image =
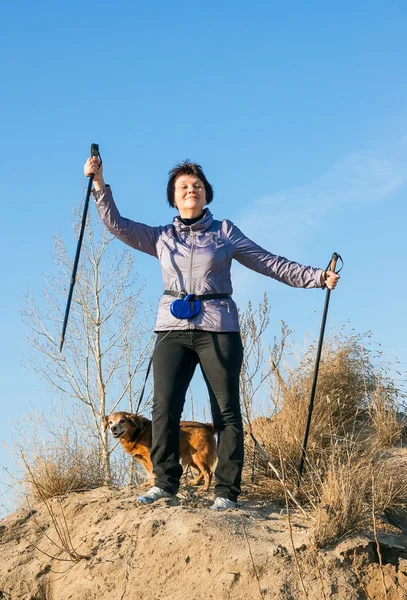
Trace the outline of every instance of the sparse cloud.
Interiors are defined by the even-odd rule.
[[[305,238],[309,239],[312,234],[316,235],[327,215],[335,215],[347,205],[369,205],[390,200],[393,195],[407,183],[407,134],[395,139],[391,139],[369,150],[351,152],[340,159],[326,172],[310,183],[291,189],[262,197],[246,207],[236,220],[244,233],[271,252],[284,254],[293,259],[301,261],[298,251],[303,246]],[[234,286],[236,290],[262,290],[266,287],[263,281],[255,274],[237,265],[234,269]],[[245,297],[245,293],[241,292],[237,295]]]
[[[288,235],[292,239],[302,237],[312,229],[318,227],[325,216],[341,209],[345,203],[363,203],[368,204],[380,202],[388,199],[407,182],[407,135],[385,143],[370,150],[349,153],[332,165],[331,169],[312,182],[295,188],[262,197],[247,207],[245,211],[239,215],[239,223],[244,224],[244,230],[248,237],[252,236],[261,244],[271,240],[276,241]]]

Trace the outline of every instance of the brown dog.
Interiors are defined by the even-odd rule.
[[[180,423],[180,456],[183,466],[189,465],[198,471],[198,476],[188,482],[191,486],[197,485],[204,479],[204,491],[208,491],[212,477],[212,471],[217,458],[216,452],[215,431],[211,424],[184,421]],[[119,439],[125,451],[131,455],[142,464],[148,474],[150,483],[153,478],[153,471],[150,453],[152,442],[152,424],[150,420],[141,416],[125,412],[116,412],[104,418],[104,431],[109,427],[114,438]]]

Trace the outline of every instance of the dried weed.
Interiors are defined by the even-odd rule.
[[[329,337],[326,341],[322,357],[306,458],[305,473],[296,497],[313,512],[315,519],[314,541],[318,548],[334,542],[345,535],[363,529],[370,521],[372,498],[370,464],[375,461],[375,509],[381,513],[405,505],[407,498],[407,452],[401,448],[403,427],[397,410],[399,394],[393,383],[374,362],[363,336],[355,335],[347,337],[341,333]],[[305,428],[314,366],[312,360],[315,347],[311,347],[294,367],[286,368],[284,378],[280,355],[275,348],[271,361],[276,381],[273,391],[274,414],[253,419],[251,423],[252,432],[272,462],[278,464],[281,456],[288,488],[295,490]],[[250,435],[246,435],[246,462],[244,477],[246,488],[271,497],[278,502],[283,501],[275,476],[262,455],[253,445]],[[283,342],[287,345],[286,336],[283,331]]]

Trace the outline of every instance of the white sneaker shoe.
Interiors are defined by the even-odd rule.
[[[135,500],[144,504],[150,504],[161,498],[169,498],[173,495],[169,493],[158,487],[153,486],[144,494],[140,496]]]
[[[236,508],[237,503],[226,498],[218,497],[216,497],[214,504],[209,508],[212,510],[222,511]]]

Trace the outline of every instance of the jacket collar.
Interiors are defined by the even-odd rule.
[[[179,232],[200,231],[204,231],[208,229],[212,225],[213,221],[213,216],[209,209],[210,208],[206,208],[202,217],[200,220],[191,225],[186,225],[182,223],[179,216],[174,217],[173,224],[175,229]]]

